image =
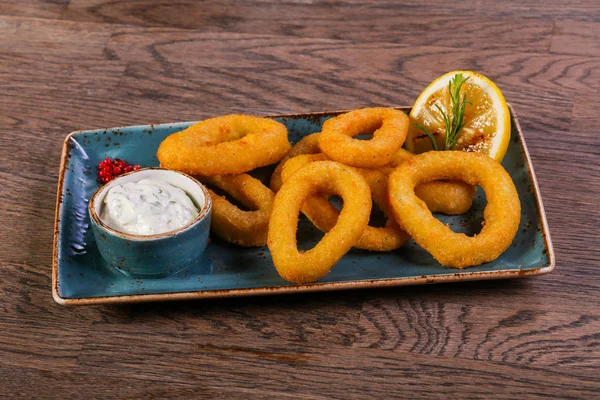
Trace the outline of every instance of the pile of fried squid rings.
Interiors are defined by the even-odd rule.
[[[352,247],[379,252],[391,251],[403,246],[411,237],[443,266],[463,268],[493,261],[509,247],[517,232],[521,213],[517,191],[509,175],[498,162],[483,154],[459,151],[432,151],[417,155],[412,154],[402,148],[409,126],[409,119],[403,112],[388,108],[366,108],[352,111],[327,120],[319,133],[308,135],[291,147],[286,126],[272,119],[241,115],[230,115],[206,120],[168,137],[161,143],[157,155],[162,167],[181,171],[195,176],[206,185],[218,188],[249,209],[242,210],[225,198],[211,191],[213,202],[212,232],[230,243],[242,246],[268,246],[278,273],[286,280],[298,284],[314,282],[324,277]],[[462,214],[469,210],[476,193],[476,185],[485,191],[487,200],[481,232],[473,237],[453,231],[434,217],[431,213]],[[300,212],[326,234],[311,250],[298,251],[296,234]],[[247,172],[278,162],[268,187]],[[376,227],[369,225],[373,202],[388,217],[385,226]],[[328,199],[334,195],[342,198],[343,206],[339,211]],[[371,133],[372,139],[360,140],[355,136]]]

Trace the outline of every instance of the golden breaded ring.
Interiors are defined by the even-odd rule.
[[[509,175],[499,163],[487,156],[479,153],[456,151],[431,151],[414,156],[403,163],[389,176],[389,192],[391,204],[398,223],[411,235],[414,240],[444,266],[463,268],[493,261],[509,247],[517,232],[521,215],[521,207],[516,189]],[[417,197],[414,190],[418,184],[442,179],[458,179],[472,185],[479,185],[485,191],[488,203],[484,211],[484,224],[480,233],[472,237],[454,232],[447,226],[435,218],[424,202]]]
[[[477,188],[460,181],[454,180],[452,181],[436,181],[424,183],[419,185],[415,188],[415,192],[419,198],[425,202],[430,211],[444,213],[450,215],[457,215],[466,213],[470,208],[477,192]],[[399,149],[391,162],[387,166],[375,169],[388,175],[401,163],[415,155],[404,149]],[[314,211],[310,212],[313,216],[317,214],[321,215],[327,212],[322,202],[318,201],[312,201],[309,199],[310,206]],[[317,225],[316,220],[326,220],[325,214],[319,218],[309,218],[317,227],[321,226],[325,227],[328,225],[323,222]],[[328,159],[326,156],[320,156],[312,159],[311,161]],[[359,171],[367,171],[371,169],[359,169]],[[358,246],[357,247],[369,250],[368,248]],[[281,163],[285,163],[288,160],[282,160]],[[299,164],[303,161],[297,160]]]
[[[193,125],[186,129],[168,136],[160,145],[157,155],[162,167],[180,171],[194,175],[203,175],[238,174],[250,171],[258,167],[265,166],[277,162],[286,155],[291,146],[288,140],[287,130],[284,125],[272,119],[241,115],[229,115],[206,120]]]
[[[308,283],[323,278],[330,270],[359,239],[368,223],[371,210],[371,199],[369,187],[362,176],[353,169],[332,161],[318,161],[309,164],[291,176],[282,186],[276,195],[268,231],[268,244],[276,269],[283,279],[296,283]],[[300,210],[305,200],[317,193],[326,193],[338,195],[343,199],[343,206],[336,224],[311,250],[300,252],[297,248],[296,233]]]
[[[320,147],[331,159],[350,166],[368,168],[380,167],[389,163],[395,154],[405,141],[410,119],[403,112],[388,108],[363,108],[343,114],[324,122],[319,140]],[[373,132],[373,138],[369,140],[357,140],[352,137]]]
[[[415,188],[415,192],[418,197],[425,202],[428,208],[432,212],[439,212],[451,215],[458,215],[466,213],[471,207],[477,192],[476,187],[461,181],[456,180],[448,181],[440,181],[442,180],[420,184]]]
[[[450,215],[457,215],[466,213],[470,208],[477,192],[477,188],[460,181],[454,180],[452,181],[436,181],[420,184],[415,188],[415,192],[418,197],[426,203],[430,211],[444,213]],[[405,161],[414,156],[414,154],[402,148],[394,155],[388,166],[392,167],[396,167]]]
[[[387,166],[395,168],[410,158],[411,158],[416,154],[414,154],[403,148],[399,148],[397,152],[395,152]]]
[[[375,169],[358,169],[359,173],[365,178],[371,190],[371,195],[373,200],[379,207],[387,218],[386,225],[379,228],[368,226],[359,241],[355,247],[362,249],[374,251],[391,251],[404,245],[411,238],[396,222],[389,202],[388,189],[388,174],[381,170]]]
[[[228,242],[247,247],[260,246],[266,246],[269,221],[275,194],[258,180],[247,174],[233,175],[201,176],[197,178],[203,183],[217,187],[227,193],[253,211],[244,211],[232,204],[224,197],[218,195],[209,189],[213,204],[211,229],[215,234]]]
[[[384,171],[377,169],[367,169],[355,168],[365,179],[371,190],[371,197],[386,216],[391,216],[384,227],[377,227],[367,226],[359,240],[354,247],[360,249],[383,252],[393,250],[405,244],[411,238],[397,224],[392,216],[388,198],[387,182],[388,176]],[[320,194],[306,198],[301,210],[318,229],[327,232],[336,224],[340,212],[329,202],[327,196]],[[285,163],[282,173],[284,183],[296,172],[308,164],[316,161],[328,159],[323,153],[313,155],[301,155],[293,158]]]
[[[271,177],[269,186],[274,192],[278,191],[282,184],[281,173],[283,166],[288,159],[304,154],[315,154],[321,152],[319,144],[319,140],[320,132],[314,133],[304,137],[298,142],[297,142],[283,159],[279,163],[275,169]]]

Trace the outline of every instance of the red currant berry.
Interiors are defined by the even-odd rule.
[[[141,168],[140,165],[129,165],[126,161],[117,158],[113,160],[109,158],[106,158],[98,164],[98,169],[97,178],[99,182],[106,183],[118,176],[126,172],[129,172],[137,170]]]

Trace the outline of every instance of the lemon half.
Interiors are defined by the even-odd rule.
[[[423,125],[432,133],[439,148],[443,150],[445,139],[445,128],[443,115],[436,106],[440,107],[447,115],[451,116],[452,106],[448,86],[456,74],[462,74],[464,78],[468,78],[461,88],[461,99],[464,94],[471,103],[466,105],[464,119],[465,125],[459,133],[454,150],[472,151],[486,154],[500,162],[505,155],[510,139],[511,130],[509,109],[502,93],[494,83],[484,76],[478,73],[470,71],[452,71],[434,80],[420,95],[413,106],[410,115],[411,123],[406,141],[406,148],[413,153],[422,153],[433,149],[431,141],[427,134],[413,124]]]

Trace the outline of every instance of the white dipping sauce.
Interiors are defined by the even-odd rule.
[[[165,181],[153,179],[143,179],[137,182],[128,182],[112,187],[105,196],[100,217],[105,224],[118,231],[131,234],[142,235],[151,235],[169,232],[185,226],[198,216],[199,211],[188,195],[181,189],[171,185]]]

